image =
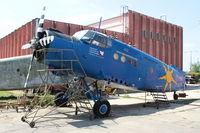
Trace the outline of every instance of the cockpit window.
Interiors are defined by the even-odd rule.
[[[106,36],[104,36],[100,34],[96,34],[92,42],[90,43],[92,44],[100,47],[107,48],[111,47],[112,43],[111,45],[111,40]]]
[[[87,30],[83,30],[83,31],[76,32],[73,36],[80,40],[88,31]]]
[[[82,38],[82,40],[88,40],[93,38],[94,34],[94,32],[87,32]]]
[[[74,34],[73,36],[80,40],[81,40],[86,43],[94,45],[105,48],[110,48],[112,46],[112,42],[110,38],[107,36],[97,32],[95,32],[88,30],[82,30],[84,31],[80,31]]]

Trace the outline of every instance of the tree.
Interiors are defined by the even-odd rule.
[[[196,63],[192,64],[192,67],[191,72],[195,72],[200,73],[200,62],[199,61]]]

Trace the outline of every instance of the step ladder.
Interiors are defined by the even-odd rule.
[[[83,67],[79,60],[78,56],[77,56],[75,51],[72,49],[63,49],[65,50],[55,49],[42,49],[39,51],[46,51],[48,50],[48,53],[52,52],[56,52],[58,54],[62,57],[60,60],[54,59],[48,59],[44,58],[43,61],[44,67],[36,71],[39,72],[40,78],[42,82],[38,89],[39,90],[44,87],[44,92],[41,94],[42,98],[41,97],[40,101],[33,105],[34,108],[31,108],[29,112],[28,110],[22,118],[20,119],[24,122],[29,123],[30,127],[34,127],[36,123],[37,122],[41,122],[40,119],[44,118],[53,114],[55,110],[62,106],[63,105],[69,105],[67,106],[69,110],[64,112],[69,114],[75,112],[75,116],[76,115],[80,112],[92,112],[93,108],[91,102],[94,102],[88,98],[86,94],[89,90],[87,89],[83,86],[84,82],[84,77],[88,77],[87,76]],[[62,85],[68,85],[68,86],[64,93],[68,96],[69,96],[68,100],[63,103],[59,106],[53,105],[51,105],[52,107],[46,112],[42,111],[46,108],[49,107],[50,103],[44,106],[42,105],[45,101],[45,99],[49,96],[50,88],[55,85],[58,85],[54,81],[57,75],[51,74],[51,72],[67,72],[69,75],[68,79],[62,79],[66,82]],[[58,62],[57,61],[61,62],[61,68],[57,69],[48,67],[48,63],[49,61],[54,62]],[[82,75],[76,74],[74,71],[73,67],[75,63],[77,63],[82,71]],[[69,58],[71,59],[65,59],[68,57],[64,57],[63,54],[68,52],[71,52],[73,56]],[[65,66],[66,63],[70,64],[69,68]],[[44,57],[46,57],[46,53],[44,52]],[[62,78],[62,76],[59,77]]]
[[[157,87],[157,91],[147,91],[146,89],[145,94],[145,102],[143,106],[143,107],[150,106],[155,106],[158,110],[160,106],[166,106],[164,107],[168,106],[166,107],[170,106],[170,103],[167,97],[166,92],[162,91],[162,92],[158,90],[162,90],[161,88],[163,87]],[[147,100],[147,96],[152,96],[152,98],[148,99],[148,101]],[[150,99],[151,102],[149,102]],[[152,101],[153,99],[153,103]]]
[[[167,97],[166,92],[150,92],[153,98],[155,104],[157,108],[158,109],[160,105],[169,106],[170,104],[170,103]]]

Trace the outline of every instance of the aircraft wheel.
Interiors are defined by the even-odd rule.
[[[25,122],[25,117],[23,115],[21,118],[22,123],[23,122]]]
[[[55,95],[54,102],[56,106],[58,106],[62,107],[66,105],[63,103],[66,103],[68,99],[69,98],[64,98],[64,92],[59,92]]]
[[[100,118],[108,117],[110,113],[111,108],[110,104],[107,100],[103,99],[102,99],[100,100],[99,100],[95,103],[93,107],[93,111],[94,115]]]
[[[32,121],[29,125],[32,129],[35,125],[35,122]]]
[[[178,100],[178,96],[175,92],[173,96],[174,100]]]

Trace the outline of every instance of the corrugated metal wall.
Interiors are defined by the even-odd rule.
[[[21,50],[21,46],[24,44],[28,43],[28,41],[32,39],[34,32],[35,27],[35,23],[34,20],[30,22],[29,22],[13,32],[9,34],[3,38],[0,39],[0,58],[5,58],[17,56],[26,55],[31,53],[31,49],[23,50]]]
[[[129,34],[124,34],[117,32],[105,30],[101,30],[101,32],[111,36],[117,37],[120,40],[128,44],[134,45],[137,48],[167,63],[167,64],[171,64],[175,65],[182,70],[183,48],[183,28],[176,25],[171,24],[164,21],[147,16],[133,11],[129,10],[128,15],[128,20],[129,24],[128,31]],[[25,50],[21,50],[21,46],[25,44],[34,37],[35,29],[36,19],[34,19],[8,35],[1,39],[0,40],[0,58],[6,58],[16,56],[26,55],[31,53],[31,49]],[[54,21],[49,20],[45,20],[44,29],[51,27],[57,29],[66,34],[71,35],[80,30],[90,29],[97,31],[97,28],[93,28],[85,26],[77,25],[73,24]],[[159,39],[156,38],[156,34],[159,34]],[[145,36],[143,35],[143,31],[145,31]],[[151,35],[151,31],[152,33],[152,38]]]
[[[133,11],[129,10],[128,15],[129,13],[129,35],[130,43],[136,47],[137,48],[165,62],[168,64],[172,64],[177,66],[178,68],[182,69],[183,59],[183,28],[179,26],[168,23],[164,21],[147,16]],[[157,38],[156,36],[158,33],[159,37]]]

